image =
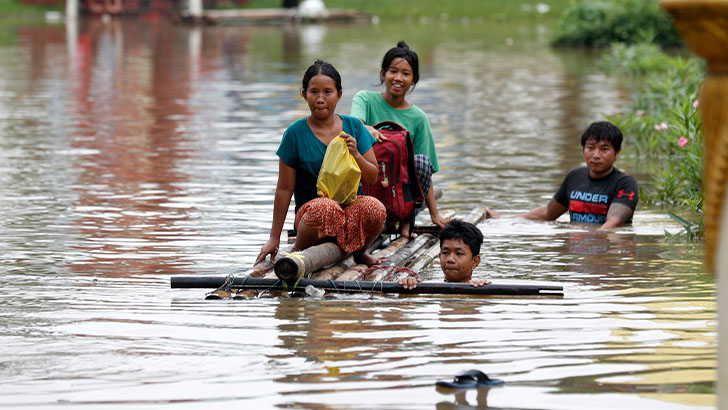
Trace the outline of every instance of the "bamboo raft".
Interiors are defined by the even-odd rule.
[[[435,227],[424,227],[414,239],[400,237],[393,239],[384,249],[379,249],[388,238],[386,234],[382,235],[368,248],[375,257],[386,257],[386,262],[370,267],[355,263],[353,257],[344,253],[335,243],[327,242],[293,253],[280,251],[272,264],[269,260],[262,261],[243,274],[236,276],[177,276],[171,278],[171,288],[211,288],[217,289],[207,295],[205,299],[244,298],[256,297],[260,291],[273,291],[304,292],[311,287],[328,292],[353,293],[442,294],[476,295],[563,296],[563,286],[491,284],[475,288],[468,283],[433,282],[421,282],[413,289],[406,289],[397,283],[398,279],[408,276],[416,276],[438,256],[440,250]],[[476,224],[485,219],[485,208],[477,208],[461,219]],[[447,218],[455,215],[450,212],[442,214]]]

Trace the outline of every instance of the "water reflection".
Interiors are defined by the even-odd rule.
[[[582,162],[578,137],[586,123],[619,109],[628,93],[596,70],[594,56],[572,51],[557,52],[546,47],[548,32],[541,26],[410,24],[368,26],[176,27],[163,22],[82,20],[77,27],[33,26],[12,30],[16,43],[0,45],[0,58],[7,63],[0,75],[0,275],[0,333],[6,354],[0,361],[5,388],[0,394],[6,406],[119,405],[141,408],[164,403],[206,409],[211,401],[248,407],[371,408],[513,408],[577,409],[598,402],[609,408],[708,408],[714,405],[715,355],[715,284],[702,270],[702,246],[666,241],[663,233],[676,227],[658,211],[641,206],[632,226],[606,233],[564,223],[537,223],[509,218],[484,221],[484,261],[475,274],[499,282],[564,284],[565,298],[490,298],[347,296],[323,300],[279,299],[203,302],[203,290],[168,290],[170,274],[233,274],[248,268],[268,235],[277,171],[276,151],[283,128],[308,112],[299,94],[301,72],[317,57],[332,61],[344,76],[343,114],[357,89],[375,89],[381,54],[399,39],[406,39],[421,55],[422,80],[410,99],[431,114],[442,170],[434,177],[445,192],[441,207],[463,213],[484,204],[513,215],[547,201],[568,169]],[[503,388],[454,394],[438,392],[433,383],[474,367],[507,382]],[[436,262],[425,274],[432,280],[444,279]],[[641,169],[623,157],[624,168]]]
[[[392,365],[400,354],[398,347],[402,344],[410,342],[415,337],[406,335],[413,328],[405,319],[405,312],[415,309],[414,303],[403,302],[396,307],[390,306],[378,309],[364,308],[361,297],[350,297],[351,301],[316,301],[309,303],[293,300],[282,300],[277,310],[275,317],[280,320],[279,337],[288,352],[285,356],[274,356],[270,359],[295,358],[302,358],[324,365],[325,372],[290,374],[277,381],[289,383],[340,382],[383,380],[390,382],[405,379],[401,376],[389,375],[373,376],[364,367],[376,367]]]
[[[167,240],[158,241],[160,236],[184,235],[185,230],[178,227],[187,222],[196,204],[179,204],[179,198],[190,195],[182,189],[190,178],[178,165],[191,157],[188,136],[178,131],[180,120],[193,115],[189,106],[190,90],[190,49],[172,47],[177,37],[155,25],[146,30],[123,31],[119,20],[106,23],[93,19],[79,40],[79,56],[73,68],[78,70],[78,82],[74,83],[74,112],[80,120],[74,124],[70,137],[72,150],[87,154],[77,157],[74,187],[78,200],[74,205],[78,216],[73,224],[85,241],[76,247],[90,259],[77,261],[69,268],[74,271],[105,272],[112,276],[125,275],[128,271],[117,268],[124,265],[139,273],[167,271],[174,273],[186,272],[178,269],[180,249],[169,245]]]
[[[442,401],[437,403],[435,408],[438,410],[463,409],[481,409],[488,408],[488,402],[487,398],[491,388],[487,387],[483,387],[470,391],[466,390],[454,391],[451,389],[437,389],[444,394],[448,394],[453,396],[452,401]],[[472,396],[476,396],[473,399]]]

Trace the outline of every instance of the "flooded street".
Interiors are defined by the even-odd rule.
[[[702,245],[664,236],[680,229],[662,211],[640,203],[632,226],[605,233],[569,225],[566,216],[552,224],[509,218],[483,221],[483,261],[473,276],[490,278],[494,283],[563,284],[564,298],[348,295],[329,299],[272,299],[205,301],[203,289],[170,289],[171,275],[231,275],[248,270],[269,234],[278,164],[275,153],[285,127],[309,112],[299,93],[303,71],[318,57],[333,63],[342,75],[344,94],[337,111],[347,115],[356,90],[377,89],[379,65],[384,52],[404,38],[419,55],[421,80],[409,99],[430,115],[441,169],[433,178],[444,193],[439,208],[463,214],[485,205],[508,217],[546,203],[570,168],[582,165],[580,134],[590,122],[618,112],[629,98],[629,88],[598,71],[598,55],[579,50],[555,50],[548,47],[549,26],[538,23],[445,23],[417,24],[183,27],[160,21],[83,20],[77,28],[60,25],[0,25],[0,265],[0,408],[199,409],[231,405],[236,408],[383,409],[708,409],[715,408],[717,330],[714,277],[704,274]],[[436,390],[434,382],[473,368],[505,381],[505,386],[456,394]],[[616,165],[647,185],[644,164],[630,157],[628,140]],[[433,280],[443,280],[436,262],[426,273]],[[292,226],[293,206],[284,229]]]

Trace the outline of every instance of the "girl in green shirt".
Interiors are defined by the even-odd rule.
[[[443,218],[439,213],[432,187],[432,173],[439,171],[433,135],[427,115],[420,108],[406,100],[406,94],[413,89],[419,80],[419,68],[417,55],[404,41],[400,41],[396,46],[387,51],[382,61],[380,75],[380,84],[386,86],[382,93],[365,90],[359,91],[354,97],[350,114],[362,120],[368,130],[377,141],[382,141],[384,136],[372,126],[380,121],[394,121],[409,131],[414,144],[416,171],[432,221],[441,228],[450,220]],[[402,236],[409,237],[410,223],[403,222],[401,228]]]

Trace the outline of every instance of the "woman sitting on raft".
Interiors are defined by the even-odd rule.
[[[344,252],[353,252],[354,261],[372,266],[380,261],[367,251],[368,247],[382,230],[386,219],[386,208],[374,197],[359,195],[354,202],[343,208],[334,200],[317,196],[317,179],[328,144],[339,135],[343,136],[350,152],[361,169],[361,180],[368,183],[376,183],[378,175],[378,168],[372,147],[375,141],[358,118],[336,114],[335,109],[342,96],[341,77],[332,64],[318,60],[306,70],[302,82],[301,95],[308,104],[311,114],[292,123],[284,133],[277,154],[279,158],[279,173],[274,202],[273,221],[269,240],[262,248],[256,260],[256,265],[270,254],[272,262],[278,252],[281,234],[292,194],[295,198],[296,212],[294,225],[297,232],[294,250],[301,250],[333,238]]]
[[[396,46],[387,51],[382,60],[380,74],[380,85],[384,84],[385,88],[382,93],[365,90],[360,91],[353,97],[351,115],[360,119],[377,141],[382,141],[384,136],[372,126],[383,121],[394,121],[408,130],[413,140],[415,156],[415,166],[418,180],[425,196],[425,202],[429,210],[432,222],[441,227],[450,221],[439,214],[432,184],[432,174],[439,170],[433,135],[427,115],[420,108],[406,100],[407,93],[413,90],[419,80],[419,71],[418,56],[404,41],[400,41]],[[410,229],[408,222],[403,222],[400,230],[402,235],[408,238]]]

